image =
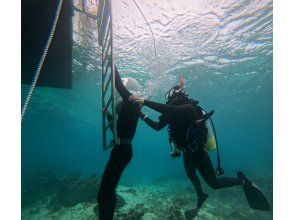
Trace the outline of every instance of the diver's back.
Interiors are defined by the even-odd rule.
[[[127,103],[124,103],[120,110],[118,114],[117,127],[117,133],[120,138],[129,139],[133,139],[133,138],[135,134],[138,121],[139,117],[138,110],[139,112],[139,106],[136,104],[129,102],[125,102]]]

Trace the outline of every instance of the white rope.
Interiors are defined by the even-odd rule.
[[[150,25],[150,24],[143,13],[143,12],[135,0],[133,0],[133,1],[139,10],[142,16],[146,22],[146,24],[147,24],[152,35],[153,40],[153,44],[154,48],[155,56],[157,56],[156,48],[155,43],[155,39],[154,34]]]
[[[49,48],[54,35],[59,18],[61,9],[62,7],[63,0],[60,0],[58,4],[52,28],[49,36],[44,50],[40,60],[38,64],[38,66],[35,72],[34,78],[29,91],[26,97],[21,113],[21,121],[22,121],[27,109],[31,99],[31,97],[36,86],[39,76]]]

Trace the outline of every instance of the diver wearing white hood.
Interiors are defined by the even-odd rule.
[[[128,91],[134,95],[139,96],[141,96],[141,92],[140,91],[142,90],[141,86],[137,80],[133,78],[129,77],[125,78],[121,78],[121,82],[122,81],[124,86]],[[115,93],[115,103],[116,111],[119,112],[121,107],[123,104],[123,99],[119,92],[118,92],[116,88]]]
[[[119,144],[114,146],[111,152],[110,157],[104,171],[100,184],[100,186],[97,198],[99,210],[99,219],[105,220],[109,220],[113,219],[116,203],[116,188],[123,171],[130,161],[132,157],[132,140],[135,134],[136,129],[139,117],[142,115],[141,111],[141,107],[139,104],[130,102],[128,99],[132,94],[140,95],[141,85],[133,78],[121,78],[116,67],[115,68],[115,86],[117,91],[115,95],[117,112],[118,116],[117,121],[117,131],[119,142]],[[108,119],[111,120],[112,118],[108,111],[104,111]]]

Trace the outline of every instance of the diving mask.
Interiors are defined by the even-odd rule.
[[[183,88],[179,86],[176,86],[172,88],[165,94],[165,98],[168,99],[172,98],[175,94],[179,94],[181,93],[185,95],[185,96],[188,95]]]

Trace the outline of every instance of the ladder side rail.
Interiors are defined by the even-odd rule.
[[[104,110],[106,105],[104,95],[105,93],[104,88],[105,84],[104,80],[105,70],[105,65],[104,67],[105,63],[103,61],[103,53],[102,55],[102,85],[101,83],[102,91],[102,109]],[[105,148],[106,144],[106,118],[105,114],[102,114],[102,122],[103,130],[102,128],[103,132],[102,136],[103,142],[103,149]]]
[[[108,43],[107,41],[105,45],[103,45],[102,52],[102,53],[104,56],[103,60],[105,61],[107,57],[108,54],[109,56],[109,51],[112,43],[111,38]]]
[[[108,40],[109,42],[110,37],[110,33],[111,29],[110,26],[110,22],[109,20],[107,27],[106,36],[104,38],[103,44],[105,44]]]
[[[104,109],[108,109],[109,103],[106,103],[106,95],[107,89],[105,85],[105,80],[108,74],[109,64],[109,62],[108,61],[106,65],[106,53],[108,53],[108,50],[105,50],[105,47],[107,43],[110,44],[110,39],[106,38],[103,43],[102,48],[102,71],[102,108]],[[103,130],[103,150],[106,150],[107,148],[107,133],[108,127],[112,126],[111,125],[108,121],[105,115],[103,114],[102,118]],[[110,26],[108,23],[108,27],[110,30]],[[109,19],[108,22],[109,24]]]
[[[115,96],[115,73],[114,54],[114,49],[113,44],[114,40],[113,25],[113,0],[109,0],[110,4],[110,13],[111,31],[111,61],[112,59],[111,65],[112,83],[111,90],[113,102],[112,100],[112,115],[114,116],[113,119],[112,126],[113,124],[113,140],[115,144],[120,144],[118,143],[117,128],[117,120],[116,115]]]
[[[100,25],[99,34],[99,45],[103,45],[102,44],[106,31],[107,25],[111,15],[110,16],[111,12],[111,5],[110,0],[106,0],[105,3],[105,4],[103,12],[101,21]]]
[[[112,43],[111,40],[110,35],[109,37],[111,30],[111,28],[109,27],[107,31],[107,33],[103,42],[102,47],[103,45],[102,49],[102,53],[104,53],[105,48],[108,48],[109,44]],[[110,26],[110,24],[108,25]]]
[[[105,0],[99,0],[98,6],[97,17],[98,17],[97,22],[98,31],[100,31],[101,27],[101,25],[102,17],[105,5]]]

